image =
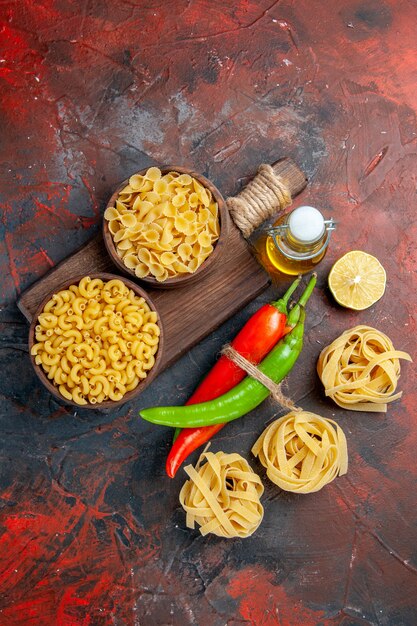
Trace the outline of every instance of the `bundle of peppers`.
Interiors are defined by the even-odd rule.
[[[196,449],[205,443],[228,422],[244,415],[260,404],[269,394],[269,390],[258,381],[248,376],[239,366],[223,355],[198,387],[184,407],[156,407],[142,410],[140,414],[142,418],[157,424],[175,427],[179,430],[167,459],[166,470],[168,476],[174,477],[182,462]],[[251,317],[231,343],[235,350],[255,365],[275,383],[280,383],[293,367],[302,349],[305,313],[304,309],[317,281],[314,273],[298,302],[288,315],[287,308],[290,298],[300,282],[300,278],[294,281],[283,297],[277,301],[264,305]]]

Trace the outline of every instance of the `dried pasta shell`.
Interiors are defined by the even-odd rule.
[[[187,221],[186,226],[185,226],[183,231],[186,236],[190,236],[196,233],[197,231],[197,226],[195,222],[192,223],[188,222]]]
[[[121,223],[126,227],[130,228],[134,228],[135,227],[137,222],[136,218],[134,214],[128,213],[129,214],[122,215],[120,218]]]
[[[120,242],[120,241],[129,236],[129,232],[127,228],[121,227],[115,234],[113,238],[116,243]]]
[[[178,246],[178,253],[181,258],[183,261],[189,259],[193,253],[193,249],[190,244],[183,243]]]
[[[157,242],[160,238],[160,234],[156,229],[152,228],[145,230],[147,231],[143,233],[143,239],[147,241],[153,243]]]
[[[131,248],[132,247],[132,243],[130,239],[124,239],[117,243],[117,249],[122,250],[127,250]]]
[[[135,275],[139,278],[144,278],[149,275],[149,266],[146,264],[142,263],[138,263],[135,267]]]
[[[140,195],[138,195],[135,199],[132,206],[132,210],[135,211],[139,212],[138,219],[138,221],[140,221],[148,211],[152,209],[153,206],[152,203],[142,199]]]
[[[123,228],[119,221],[117,220],[111,220],[108,225],[109,230],[112,235],[114,235],[120,230]]]
[[[154,263],[150,263],[149,268],[150,271],[153,275],[154,276],[158,278],[163,276],[166,270],[165,269],[161,264],[152,262]]]
[[[176,260],[177,259],[176,255],[171,252],[167,251],[162,253],[160,259],[161,257],[161,263],[165,266],[169,266],[173,264]]]
[[[209,229],[215,236],[217,239],[218,237],[220,232],[218,220],[214,219],[209,219],[208,223]]]
[[[163,230],[160,240],[162,244],[171,244],[174,238],[172,233],[172,229],[173,227],[172,223],[167,223],[169,224],[166,224]]]
[[[197,220],[196,219],[197,217],[195,212],[189,209],[183,213],[184,220],[185,218],[188,222],[192,223]]]
[[[167,202],[164,206],[163,211],[163,215],[170,218],[174,218],[177,214],[177,209],[171,202]]]
[[[176,230],[180,233],[185,233],[189,226],[189,224],[185,218],[179,215],[175,218],[175,220],[174,225]]]
[[[176,260],[173,264],[172,266],[177,273],[180,274],[184,274],[189,273],[187,265],[182,262],[178,260]]]
[[[213,247],[212,245],[210,246],[201,248],[200,254],[198,256],[202,263],[213,251]]]
[[[146,224],[150,224],[161,217],[162,217],[163,213],[163,210],[160,204],[156,206],[152,206],[154,207],[142,218],[143,223]]]
[[[137,221],[135,225],[129,229],[132,234],[132,235],[136,235],[140,233],[144,230],[144,226],[143,223]]]
[[[104,214],[104,218],[109,221],[116,220],[120,217],[119,211],[114,207],[109,207],[105,210]]]
[[[191,176],[187,174],[181,174],[177,177],[176,181],[182,186],[191,185],[192,181],[193,180]]]
[[[188,270],[190,273],[194,273],[198,268],[201,263],[200,264],[199,258],[193,258],[188,262],[187,266]]]
[[[168,272],[166,268],[164,266],[162,273],[159,274],[155,276],[157,281],[160,282],[161,282],[165,281],[168,277]]]
[[[198,236],[198,240],[199,244],[203,247],[206,247],[210,245],[211,243],[212,237],[206,232],[201,232]]]
[[[155,167],[149,167],[145,175],[145,177],[149,180],[153,182],[155,182],[161,178],[162,174],[159,168]]]
[[[128,253],[123,259],[125,264],[128,269],[135,269],[135,268],[139,263],[138,256],[132,253]]]
[[[198,214],[198,221],[203,224],[205,224],[209,221],[210,215],[211,215],[209,210],[206,208],[204,208],[200,210]]]
[[[129,180],[129,185],[132,190],[140,190],[142,186],[144,181],[144,177],[136,174],[136,175],[131,176]]]
[[[210,198],[208,194],[206,189],[203,188],[202,192],[200,194],[200,198],[202,202],[205,207],[208,207],[210,203]]]
[[[198,194],[194,192],[192,192],[189,196],[188,198],[189,206],[193,208],[195,208],[198,206],[199,202]]]
[[[141,248],[138,253],[138,258],[140,262],[146,264],[148,267],[151,262],[152,262],[151,253],[145,248]]]
[[[202,250],[201,245],[197,240],[196,242],[192,248],[192,253],[194,257],[198,257],[202,254]]]
[[[156,226],[157,225],[163,230],[167,224],[169,219],[163,216],[154,221],[156,222],[152,225]]]
[[[154,191],[158,194],[160,195],[165,194],[168,192],[168,183],[165,179],[161,179],[157,181],[156,181],[154,185]]]
[[[153,242],[143,241],[142,243],[143,247],[145,247],[151,251],[155,252],[155,253],[159,252],[160,253],[165,251],[169,251],[173,250],[171,244],[164,244],[160,241]]]
[[[121,214],[122,214],[128,210],[127,206],[122,202],[120,200],[116,200],[116,210]]]
[[[196,232],[191,235],[187,235],[184,240],[185,242],[191,245],[195,244],[197,241],[198,237],[198,233]]]
[[[160,194],[155,191],[156,190],[152,190],[148,192],[147,192],[145,196],[146,201],[151,202],[153,205],[158,204],[160,203],[161,199]]]
[[[218,206],[217,202],[214,202],[209,205],[208,209],[214,218],[218,219]]]
[[[172,202],[173,206],[177,208],[180,207],[185,204],[186,200],[186,196],[184,194],[180,193],[177,194],[172,197]]]

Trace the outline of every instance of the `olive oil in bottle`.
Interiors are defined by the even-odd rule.
[[[271,275],[278,274],[296,275],[306,273],[314,269],[326,254],[331,234],[336,225],[333,219],[325,220],[320,212],[312,206],[301,206],[281,218],[271,227],[267,228],[255,244],[258,257],[260,261]]]

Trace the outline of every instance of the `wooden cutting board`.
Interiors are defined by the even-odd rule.
[[[214,264],[212,271],[195,284],[170,290],[147,289],[158,308],[164,325],[164,352],[161,364],[161,371],[170,365],[192,347],[265,289],[269,283],[269,277],[253,257],[246,242],[232,223],[227,245],[218,263]],[[90,273],[104,272],[119,273],[106,252],[102,237],[100,234],[72,255],[64,260],[24,292],[16,303],[29,322],[42,300],[70,277]]]
[[[164,330],[164,351],[161,363],[161,371],[170,365],[188,350],[263,291],[270,282],[269,277],[252,255],[248,244],[235,225],[231,222],[229,237],[219,261],[213,265],[213,269],[197,282],[170,290],[146,289],[154,300],[162,319]],[[38,281],[22,293],[17,303],[18,307],[30,322],[40,303],[59,286],[71,277],[89,273],[108,272],[119,275],[119,271],[113,264],[105,249],[103,239],[100,234],[71,256],[65,259]],[[275,172],[285,183],[294,198],[306,186],[306,176],[290,159],[286,158],[278,161],[272,165]]]

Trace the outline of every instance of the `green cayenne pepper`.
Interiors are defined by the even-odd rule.
[[[213,400],[194,405],[150,408],[140,411],[140,416],[144,419],[155,424],[183,428],[197,427],[229,422],[246,414],[258,406],[271,393],[266,387],[256,380],[248,376],[233,389]],[[280,383],[290,371],[294,365],[302,349],[305,314],[304,307],[299,310],[292,309],[287,322],[291,324],[291,314],[299,316],[299,320],[291,331],[283,337],[258,366],[259,370],[276,383]]]

